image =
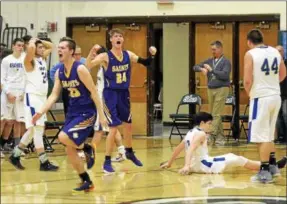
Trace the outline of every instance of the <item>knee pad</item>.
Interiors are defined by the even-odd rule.
[[[44,127],[42,126],[35,126],[34,128],[33,126],[34,132],[34,144],[36,149],[44,148],[43,137],[44,131]]]

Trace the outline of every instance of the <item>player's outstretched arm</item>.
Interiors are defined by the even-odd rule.
[[[149,49],[150,55],[149,57],[145,59],[138,56],[134,53],[130,51],[128,51],[129,55],[131,61],[137,63],[141,64],[145,66],[147,66],[151,65],[152,62],[157,51],[158,50],[154,47],[152,45]]]
[[[44,51],[44,55],[43,56],[45,59],[49,56],[53,49],[53,43],[52,43],[48,41],[42,40],[41,41],[45,47],[47,49]]]
[[[180,168],[179,173],[183,175],[187,175],[188,174],[190,170],[191,160],[192,155],[197,148],[203,143],[206,137],[206,134],[204,132],[201,132],[197,133],[192,141],[188,140],[185,141],[188,147],[185,157],[185,165],[181,170]]]
[[[286,67],[284,63],[283,58],[280,63],[279,70],[280,68],[279,73],[279,79],[281,83],[286,77]]]
[[[28,73],[29,72],[33,71],[34,67],[34,65],[33,61],[35,57],[36,46],[35,43],[38,39],[34,38],[32,38],[29,42],[27,49],[27,53],[24,59],[24,63],[25,69]]]
[[[174,161],[182,151],[184,148],[184,141],[183,141],[177,146],[172,154],[171,158],[166,162],[163,163],[159,166],[162,168],[167,168],[171,167],[171,166]]]
[[[96,86],[93,81],[92,77],[88,70],[84,65],[80,65],[77,70],[78,74],[80,79],[88,90],[90,91],[92,100],[93,100],[96,106],[97,110],[99,114],[100,122],[103,127],[107,127],[107,121],[103,111],[103,107],[99,96],[97,90]]]
[[[250,92],[253,82],[253,61],[252,57],[250,53],[246,53],[244,59],[244,87],[247,94],[249,97]]]
[[[45,104],[41,109],[41,110],[34,115],[32,119],[32,124],[35,124],[38,119],[41,118],[42,115],[48,111],[57,100],[60,94],[62,87],[59,78],[59,71],[58,69],[55,75],[55,81],[52,92],[48,98]]]

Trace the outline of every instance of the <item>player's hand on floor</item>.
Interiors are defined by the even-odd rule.
[[[190,171],[190,170],[189,166],[184,166],[183,168],[179,170],[179,174],[184,175],[188,175]]]
[[[35,125],[38,119],[39,120],[42,116],[44,114],[40,113],[35,113],[33,116],[32,120],[32,124],[34,124]]]
[[[172,166],[168,163],[170,162],[164,162],[160,164],[160,168],[165,169],[165,168],[169,168]]]

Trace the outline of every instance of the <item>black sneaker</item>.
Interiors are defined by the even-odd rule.
[[[277,165],[279,169],[284,168],[287,163],[287,156],[284,156],[281,160],[277,161]]]
[[[82,183],[78,188],[73,189],[72,193],[75,194],[76,194],[80,193],[85,192],[85,193],[93,191],[94,187],[93,183],[91,182],[86,182]]]
[[[9,158],[9,161],[16,169],[23,170],[26,168],[24,167],[23,167],[20,161],[20,157],[14,157],[12,154]]]
[[[56,171],[60,168],[59,167],[54,165],[47,160],[46,162],[40,164],[40,171]]]

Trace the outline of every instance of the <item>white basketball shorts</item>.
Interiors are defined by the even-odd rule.
[[[281,105],[281,97],[278,95],[275,95],[271,96],[253,99],[250,101],[249,114],[249,120],[248,141],[251,142],[257,143],[272,142],[274,139],[276,123]]]
[[[24,105],[23,98],[21,99],[20,95],[24,94],[23,93],[22,91],[12,91],[11,94],[15,96],[16,96],[16,98],[15,103],[9,103],[7,97],[6,93],[2,92],[1,95],[1,120],[5,120],[3,119],[10,120],[15,120],[19,122],[24,122],[25,120],[24,115],[25,117],[24,110]]]
[[[24,98],[25,108],[25,124],[27,129],[34,126],[34,124],[32,124],[32,118],[34,114],[40,111],[43,106],[46,102],[47,98],[46,96],[36,95],[37,94],[26,93]],[[42,114],[44,115],[36,122],[36,125],[43,126],[45,126],[45,123],[47,120],[46,114]]]
[[[201,162],[195,166],[191,167],[191,171],[197,173],[221,173],[226,169],[231,167],[235,167],[244,166],[247,162],[249,160],[241,156],[236,155],[232,153],[228,153],[228,154],[212,157],[204,158],[206,159],[201,160]]]

